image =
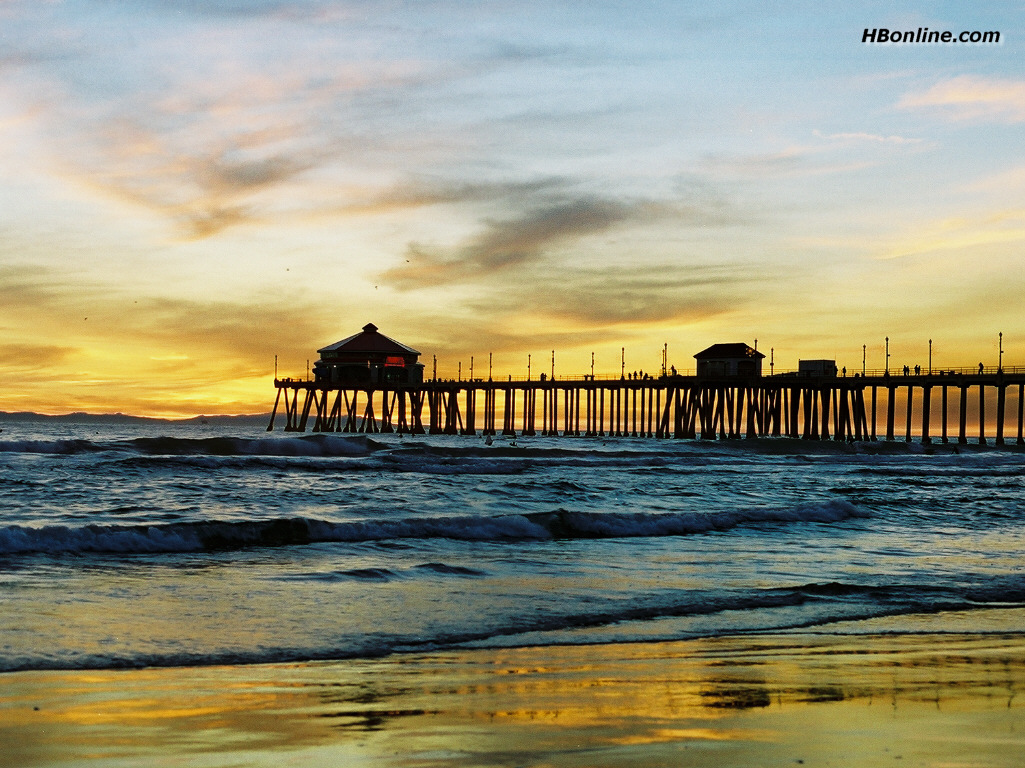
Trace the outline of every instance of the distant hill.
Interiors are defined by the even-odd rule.
[[[47,415],[30,412],[0,412],[0,423],[43,421],[74,423],[95,423],[118,424],[132,423],[199,424],[209,424],[226,426],[235,425],[265,425],[269,422],[270,414],[198,416],[190,418],[176,419],[134,416],[120,413],[112,414],[93,414],[78,412],[60,415]]]

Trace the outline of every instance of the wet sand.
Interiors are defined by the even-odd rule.
[[[15,673],[0,676],[0,752],[5,766],[361,766],[445,768],[452,766],[930,766],[952,768],[1025,765],[1025,676],[1025,635],[948,633],[840,635],[795,633],[660,643],[451,652],[370,660],[230,667]]]

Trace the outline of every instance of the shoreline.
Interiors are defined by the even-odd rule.
[[[792,632],[664,642],[447,651],[377,659],[218,667],[6,673],[0,700],[0,748],[13,766],[128,765],[335,765],[347,762],[385,766],[628,765],[848,765],[1015,766],[1025,760],[1025,730],[1021,726],[1025,695],[1025,634],[947,630],[891,635],[882,627],[867,633]]]

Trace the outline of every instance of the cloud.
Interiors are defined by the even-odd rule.
[[[476,305],[482,311],[502,308],[507,312],[557,320],[561,326],[570,325],[585,329],[600,327],[696,322],[732,310],[745,303],[757,292],[758,274],[746,266],[714,266],[695,264],[661,264],[631,269],[616,267],[601,269],[560,271],[557,281],[540,277],[510,288],[497,302],[493,299]]]
[[[488,277],[497,272],[537,262],[551,247],[589,235],[602,233],[627,220],[650,216],[657,206],[647,202],[627,203],[595,197],[583,197],[573,200],[556,202],[535,208],[515,218],[486,221],[484,231],[451,253],[416,243],[410,244],[406,256],[406,264],[387,271],[382,275],[382,280],[401,289],[407,289],[462,282]]]
[[[128,323],[132,338],[160,349],[177,349],[187,353],[189,357],[238,361],[243,364],[264,363],[275,353],[296,350],[308,351],[312,340],[329,337],[333,323],[326,312],[322,314],[301,301],[273,300],[268,301],[206,302],[165,298],[142,299],[129,314]]]
[[[521,211],[501,219],[482,218],[479,232],[448,248],[410,243],[403,263],[380,274],[380,282],[403,291],[451,288],[447,314],[423,317],[421,327],[431,329],[429,347],[441,356],[465,358],[484,345],[492,351],[520,351],[540,346],[556,349],[621,340],[650,327],[699,322],[744,306],[758,291],[760,271],[747,264],[711,265],[700,258],[682,255],[675,259],[643,255],[644,245],[638,245],[638,260],[605,264],[593,252],[581,257],[585,239],[609,234],[637,225],[653,226],[661,239],[692,230],[750,224],[749,214],[736,208],[716,184],[698,174],[680,174],[667,200],[615,198],[578,190],[584,183],[555,179],[499,184],[416,185],[388,196],[421,204],[429,201],[492,202]]]
[[[120,199],[146,207],[178,223],[185,238],[198,239],[211,236],[231,226],[261,221],[269,204],[264,196],[276,193],[325,160],[326,150],[309,147],[290,117],[279,117],[277,123],[264,116],[262,125],[238,125],[221,132],[217,126],[218,119],[200,109],[179,119],[152,106],[139,110],[149,115],[145,123],[124,116],[98,125],[82,125],[82,148],[74,158],[65,158],[63,168],[67,177]],[[243,116],[247,110],[239,108],[241,121],[246,122]]]
[[[1019,165],[968,183],[963,187],[966,192],[975,193],[979,192],[990,193],[1000,196],[1011,194],[1019,196],[1025,191],[1025,165]]]
[[[291,0],[151,0],[152,4],[169,12],[226,17],[261,17],[275,14],[296,12],[298,6]],[[312,9],[318,7],[321,3],[307,3]]]
[[[428,338],[412,345],[438,355],[451,369],[453,360],[463,360],[463,373],[467,376],[470,355],[475,355],[478,374],[487,363],[487,352],[519,355],[543,349],[566,352],[591,345],[626,344],[649,337],[654,329],[664,329],[701,323],[751,306],[761,298],[766,275],[748,265],[705,265],[693,263],[667,263],[642,267],[572,268],[555,271],[529,270],[513,280],[503,279],[476,292],[472,298],[446,312],[424,312],[417,325]]]
[[[855,143],[862,142],[897,145],[914,145],[921,144],[924,140],[920,138],[909,138],[896,135],[886,136],[862,132],[851,132],[824,134],[816,129],[812,134],[819,138],[846,143]]]
[[[877,258],[884,260],[948,251],[972,253],[983,247],[1025,241],[1025,209],[1004,209],[985,216],[952,218],[932,223],[905,237],[882,252]]]
[[[306,172],[323,171],[320,180],[372,165],[365,153],[396,139],[392,121],[401,115],[405,98],[439,78],[454,76],[442,65],[374,45],[394,33],[375,28],[373,40],[361,41],[354,26],[338,22],[332,31],[288,15],[289,3],[223,3],[174,9],[173,20],[150,12],[153,33],[143,46],[131,33],[116,41],[125,48],[112,57],[104,48],[109,30],[58,12],[52,39],[74,34],[75,50],[60,57],[46,52],[57,47],[43,32],[44,20],[26,21],[24,39],[14,38],[11,53],[0,60],[0,70],[16,70],[4,83],[2,100],[16,116],[31,115],[35,169],[45,169],[82,189],[145,208],[173,222],[186,239],[208,238],[232,227],[294,217],[299,203],[318,209],[338,206],[338,183],[326,195],[296,194]],[[202,18],[204,11],[241,15],[229,31],[219,19]],[[124,23],[146,23],[144,14]]]
[[[64,307],[66,298],[83,300],[90,291],[65,280],[43,267],[31,265],[0,266],[0,292],[3,296],[3,301],[0,305],[0,322],[8,322],[13,318],[5,317],[6,313],[33,313],[50,315]],[[0,325],[2,329],[10,331],[10,326]]]
[[[40,364],[44,362],[48,365],[57,365],[65,363],[82,351],[78,347],[41,344],[15,344],[0,344],[0,360],[4,369],[38,369]]]
[[[964,75],[936,83],[924,92],[905,94],[897,105],[904,108],[929,109],[938,110],[949,119],[961,121],[987,121],[1017,123],[1025,121],[1025,80],[991,78],[969,75]]]
[[[725,226],[746,223],[744,215],[736,210],[707,183],[699,184],[689,177],[679,177],[676,192],[682,199],[657,200],[629,198],[619,199],[588,193],[573,193],[567,180],[550,179],[512,185],[484,186],[470,185],[460,189],[464,200],[505,196],[507,207],[522,207],[521,213],[501,219],[485,218],[479,233],[458,246],[446,248],[415,242],[408,244],[404,264],[385,271],[380,277],[383,282],[401,290],[456,284],[488,282],[501,274],[521,270],[551,259],[554,252],[587,237],[604,234],[624,226],[662,222],[670,226],[685,227]]]
[[[41,268],[8,267],[0,269],[0,290],[5,298],[0,311],[0,326],[10,340],[11,350],[27,349],[11,358],[20,365],[33,362],[32,349],[52,350],[33,359],[39,369],[64,364],[77,349],[133,350],[146,358],[173,357],[200,360],[215,367],[233,367],[240,375],[262,366],[277,353],[307,355],[318,341],[329,340],[337,331],[335,313],[297,295],[241,296],[235,301],[204,301],[165,297],[133,296],[115,288],[63,280],[58,275]],[[7,364],[0,355],[0,366]]]
[[[569,180],[559,177],[547,177],[526,181],[498,181],[468,182],[422,177],[413,177],[408,180],[381,191],[366,193],[363,199],[348,203],[332,211],[336,213],[358,214],[367,213],[371,214],[439,205],[472,204],[501,202],[520,206],[541,195],[554,194],[569,188]]]
[[[788,149],[779,152],[743,155],[709,154],[702,159],[700,168],[707,174],[713,176],[726,175],[744,177],[787,176],[806,172],[806,153],[796,149]]]
[[[429,4],[413,13],[405,6],[275,0],[149,1],[129,9],[114,6],[104,22],[58,4],[50,15],[28,14],[24,26],[42,52],[69,49],[53,40],[73,39],[75,49],[57,64],[29,66],[11,87],[19,101],[36,106],[42,161],[33,165],[57,170],[62,180],[119,203],[142,207],[170,222],[184,239],[203,239],[250,225],[308,223],[311,218],[381,212],[426,205],[492,201],[539,193],[494,183],[423,186],[394,184],[399,172],[428,173],[446,165],[494,174],[496,168],[521,167],[524,144],[534,160],[546,163],[546,145],[580,156],[588,140],[610,143],[582,108],[619,115],[623,108],[575,95],[581,76],[618,55],[604,42],[537,28],[531,11],[508,30],[494,25],[495,20],[511,20],[506,6],[491,7],[468,21],[460,3]]]
[[[422,327],[430,329],[429,349],[444,357],[466,359],[476,350],[519,352],[540,346],[555,349],[622,341],[653,327],[700,322],[745,306],[758,291],[759,271],[746,264],[710,265],[699,258],[682,255],[676,259],[643,255],[644,245],[637,244],[639,260],[606,264],[592,252],[582,255],[585,239],[600,236],[603,242],[614,233],[639,224],[649,237],[648,224],[660,233],[659,239],[698,229],[751,224],[749,214],[737,208],[706,175],[679,174],[667,199],[617,198],[582,191],[585,182],[553,177],[529,182],[416,184],[381,197],[418,204],[431,202],[494,203],[520,212],[503,218],[483,217],[478,232],[449,247],[408,244],[404,263],[380,274],[379,281],[401,291],[450,288],[447,314],[422,317]]]
[[[776,152],[744,154],[723,153],[707,154],[702,158],[699,168],[707,176],[720,179],[727,178],[745,181],[796,179],[847,173],[872,167],[884,162],[883,155],[928,150],[931,145],[925,139],[863,132],[839,132],[827,134],[815,129],[811,134],[819,141],[792,145]]]

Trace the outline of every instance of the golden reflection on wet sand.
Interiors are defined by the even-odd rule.
[[[361,765],[444,768],[459,766],[747,766],[1016,766],[1025,762],[1025,696],[1025,637],[1018,635],[839,636],[795,634],[648,644],[453,652],[378,660],[239,667],[17,673],[0,676],[0,752],[9,766],[200,766]]]

